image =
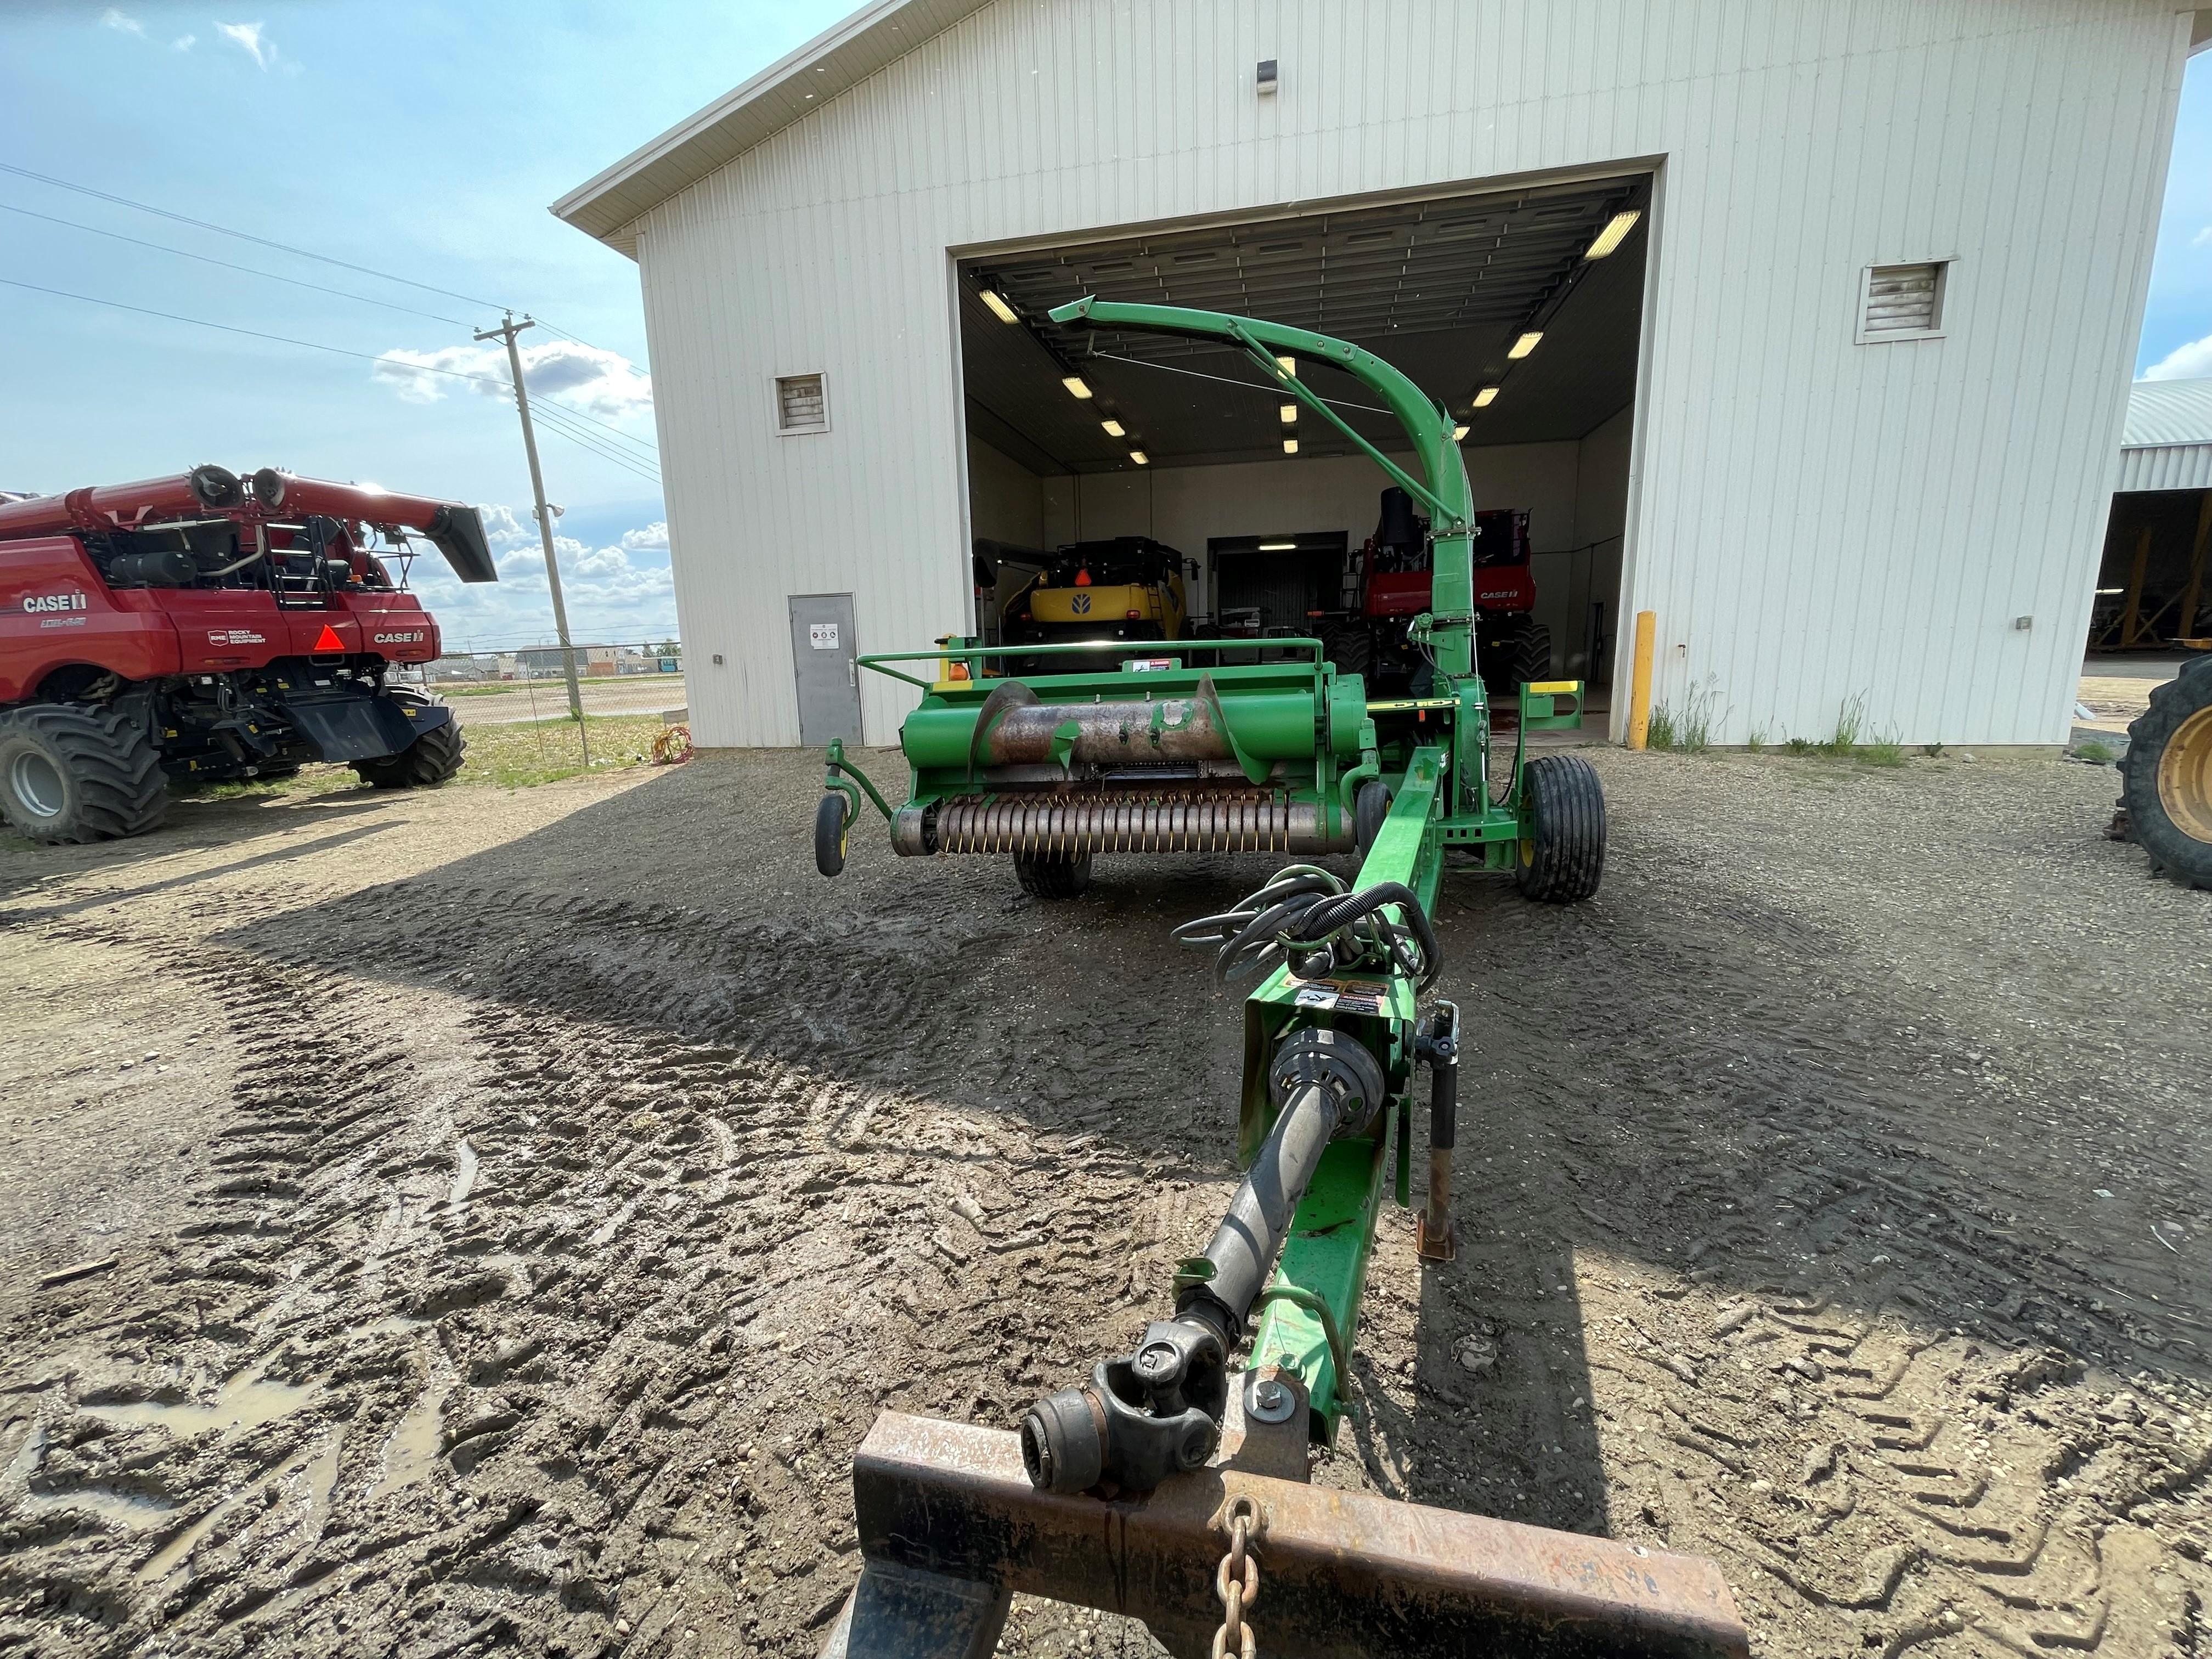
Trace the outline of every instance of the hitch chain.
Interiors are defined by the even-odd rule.
[[[1231,1501],[1223,1524],[1230,1537],[1230,1545],[1217,1569],[1215,1589],[1225,1611],[1212,1644],[1212,1659],[1255,1659],[1256,1650],[1254,1632],[1243,1616],[1259,1597],[1259,1565],[1252,1551],[1261,1523],[1256,1505],[1249,1497],[1238,1497]]]

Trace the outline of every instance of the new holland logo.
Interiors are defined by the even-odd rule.
[[[23,612],[33,614],[48,612],[80,611],[88,609],[87,596],[80,591],[58,593],[26,595],[21,603]]]
[[[1071,609],[1076,615],[1088,615],[1091,607],[1091,596],[1088,592],[1078,592],[1072,596]]]

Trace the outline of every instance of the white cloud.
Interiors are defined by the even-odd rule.
[[[2191,246],[2212,246],[2212,225],[2208,225],[2199,230],[2191,240]]]
[[[2184,380],[2212,377],[2212,334],[2178,347],[2143,373],[2142,379],[2148,380]]]
[[[215,26],[218,33],[249,54],[258,67],[265,70],[276,58],[276,48],[264,37],[264,23],[225,23],[218,21]]]
[[[553,639],[551,612],[541,550],[530,514],[501,504],[481,504],[478,510],[495,555],[501,580],[495,584],[461,585],[434,552],[415,562],[411,585],[439,620],[450,649],[459,649],[473,636],[478,648],[507,649]],[[572,537],[555,536],[572,637],[577,642],[626,643],[672,637],[676,629],[672,574],[667,565],[632,562],[632,538],[653,536],[654,527],[626,532],[613,544],[595,549]]]
[[[177,38],[171,42],[171,50],[183,53],[191,51],[196,44],[197,35],[189,33]]]
[[[124,14],[118,9],[109,7],[101,13],[100,21],[108,28],[144,38],[146,33],[143,25],[137,20]]]
[[[643,413],[652,407],[651,377],[618,353],[568,341],[552,341],[520,349],[526,385],[531,392],[601,416],[619,417]],[[398,348],[386,352],[373,365],[371,374],[408,401],[428,404],[464,389],[505,400],[509,397],[507,353],[501,345],[451,346],[427,352]]]
[[[670,546],[667,526],[665,521],[658,521],[642,529],[625,532],[621,539],[621,546],[627,551],[658,550],[667,551]]]

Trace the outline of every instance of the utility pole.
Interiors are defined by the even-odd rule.
[[[527,314],[519,325],[507,312],[500,328],[475,333],[477,342],[501,339],[507,349],[526,448],[556,630],[561,648],[570,713],[578,726],[586,769],[590,763],[577,668],[569,634],[554,543],[552,514],[547,504],[516,339],[520,331],[536,325]]]

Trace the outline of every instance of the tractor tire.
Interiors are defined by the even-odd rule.
[[[1572,903],[1589,898],[1598,890],[1602,875],[1606,842],[1606,813],[1601,780],[1589,761],[1579,755],[1557,754],[1539,757],[1527,766],[1525,776],[1530,816],[1528,837],[1521,841],[1516,883],[1522,896],[1544,902]]]
[[[434,787],[449,781],[461,768],[467,743],[459,726],[450,715],[444,725],[422,734],[407,749],[391,756],[353,762],[354,769],[365,785],[388,789]],[[428,707],[432,700],[410,692],[387,691],[384,695],[394,701]]]
[[[841,794],[832,792],[824,793],[817,809],[814,830],[814,848],[818,872],[827,878],[840,874],[846,862],[848,821],[846,799]]]
[[[2144,848],[2154,870],[2187,888],[2212,889],[2212,657],[2189,663],[2179,678],[2153,690],[2147,712],[2129,726],[2129,747],[2121,763],[2124,807],[2131,838]]]
[[[1322,636],[1328,647],[1325,653],[1341,675],[1366,675],[1373,665],[1374,653],[1372,631],[1360,623],[1334,625]]]
[[[1510,692],[1522,684],[1543,681],[1552,678],[1553,648],[1548,626],[1526,617],[1496,640],[1483,676],[1491,686]]]
[[[168,803],[167,779],[143,722],[125,713],[82,705],[57,703],[27,705],[0,717],[0,811],[18,833],[43,844],[82,843],[137,836],[161,824]]]
[[[1364,861],[1379,835],[1392,804],[1389,788],[1378,780],[1364,783],[1356,793],[1354,812],[1355,851],[1358,858]]]
[[[1075,854],[1015,854],[1016,876],[1023,890],[1033,896],[1050,902],[1079,897],[1090,885],[1092,872],[1092,855],[1089,852]]]

